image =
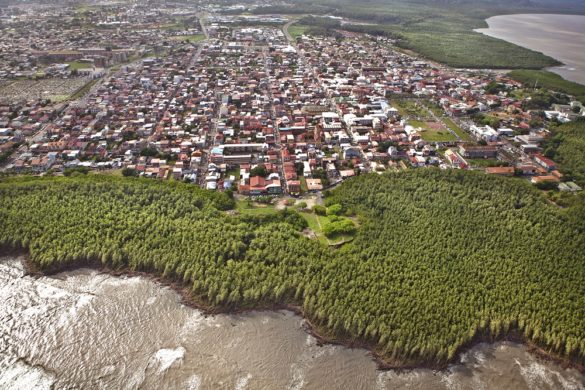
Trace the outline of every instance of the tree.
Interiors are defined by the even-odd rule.
[[[126,177],[137,176],[138,174],[136,170],[131,168],[126,167],[124,168],[123,168],[121,172],[124,177]]]
[[[153,157],[157,156],[158,155],[158,151],[156,148],[152,147],[145,147],[147,148],[143,148],[140,152],[140,156]]]
[[[325,216],[327,212],[327,208],[324,206],[318,205],[314,205],[313,207],[313,211],[315,214]]]
[[[251,177],[259,176],[264,177],[268,176],[268,173],[264,165],[259,165],[251,169],[250,174]]]

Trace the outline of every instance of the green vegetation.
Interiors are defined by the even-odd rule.
[[[344,26],[347,31],[366,32],[374,35],[389,36],[398,39],[397,45],[403,48],[412,50],[432,60],[456,67],[523,69],[537,69],[560,64],[556,60],[537,52],[473,31],[474,29],[488,27],[484,19],[495,15],[528,12],[537,12],[550,13],[552,6],[548,8],[524,2],[463,1],[442,1],[374,0],[358,3],[348,0],[319,0],[320,5],[334,8],[333,15],[340,16],[353,20],[358,20],[373,24]],[[567,6],[555,4],[554,13],[569,12],[574,14],[575,10]]]
[[[540,70],[515,70],[508,74],[510,77],[532,88],[535,86],[546,89],[567,94],[572,95],[578,100],[585,104],[585,86],[577,83],[566,80],[559,75],[548,71]]]
[[[193,35],[185,35],[173,36],[172,39],[178,41],[193,43],[197,43],[202,41],[206,39],[204,34],[195,34]]]
[[[423,129],[420,132],[422,139],[428,142],[448,142],[457,141],[456,137],[452,134],[445,128],[440,129],[436,129],[432,128],[425,122],[414,120],[410,120],[408,123],[414,127]]]
[[[279,14],[283,15],[290,14],[324,14],[329,12],[333,10],[333,8],[324,6],[308,4],[295,4],[293,5],[275,5],[265,6],[254,8],[251,12],[251,14]]]
[[[465,162],[466,161],[473,167],[479,167],[483,168],[490,167],[502,167],[509,166],[510,164],[504,161],[503,161],[495,159],[486,158],[488,159],[480,158],[465,158]]]
[[[508,42],[471,31],[443,32],[423,29],[419,31],[411,32],[412,31],[402,32],[405,39],[399,42],[399,46],[416,52],[428,58],[456,68],[471,68],[476,67],[481,68],[485,67],[494,68],[509,68],[513,69],[524,68],[538,69],[561,64],[552,58],[531,50],[520,47]]]
[[[59,103],[67,100],[71,96],[67,95],[49,95],[47,98],[53,103]]]
[[[448,128],[452,130],[462,141],[472,141],[472,137],[468,133],[463,130],[451,119],[447,117],[443,117],[442,120]]]
[[[312,216],[330,219],[357,212],[361,224],[352,241],[335,250],[301,234],[308,221],[295,211],[280,211],[265,215],[232,215],[223,211],[234,207],[236,203],[225,194],[205,191],[183,183],[94,175],[65,178],[19,178],[0,181],[0,246],[29,249],[31,261],[44,270],[53,271],[88,262],[151,272],[185,283],[196,298],[215,306],[248,308],[281,303],[297,304],[326,337],[365,340],[390,362],[397,364],[444,364],[473,340],[499,337],[510,333],[519,334],[547,350],[580,363],[585,360],[585,201],[565,209],[547,203],[541,192],[522,180],[493,177],[473,172],[426,169],[376,175],[362,175],[349,180],[326,197],[327,216]]]
[[[401,116],[406,117],[410,117],[418,119],[422,118],[426,118],[428,116],[428,112],[423,108],[420,105],[416,100],[410,99],[393,99],[391,102],[392,106],[396,108]]]
[[[97,81],[97,79],[93,79],[86,84],[71,96],[71,100],[76,100],[81,98],[86,95]]]
[[[271,204],[256,204],[251,200],[240,200],[236,202],[236,209],[240,214],[251,215],[267,215],[276,214],[277,212],[276,208]]]
[[[298,24],[293,24],[288,27],[288,31],[292,38],[295,39],[307,33],[305,32],[311,27],[307,26],[297,25]]]
[[[86,62],[72,61],[74,62],[68,62],[67,64],[69,65],[68,70],[72,71],[76,71],[82,69],[92,68],[94,64]]]
[[[339,38],[343,37],[339,30],[358,33],[368,34],[378,36],[383,36],[393,38],[397,38],[401,37],[391,29],[386,26],[366,24],[341,24],[339,20],[327,17],[321,17],[307,16],[302,18],[298,21],[299,27],[303,28],[301,35],[304,33],[308,35],[321,36],[329,36]]]
[[[585,185],[585,118],[580,118],[579,120],[561,125],[551,129],[552,134],[547,140],[544,146],[544,154],[548,157],[554,159],[555,162],[559,163],[561,172],[565,174],[567,179],[573,179],[581,185]]]

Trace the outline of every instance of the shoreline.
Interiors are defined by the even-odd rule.
[[[268,311],[275,312],[283,310],[291,312],[303,319],[302,329],[316,339],[317,345],[322,346],[326,344],[337,345],[352,349],[365,349],[376,364],[378,370],[382,371],[395,370],[429,369],[435,371],[444,371],[452,364],[459,364],[460,356],[474,346],[481,343],[494,343],[500,341],[507,341],[524,345],[528,352],[547,362],[552,362],[559,365],[564,369],[572,368],[585,374],[585,365],[573,362],[568,359],[549,352],[529,341],[514,331],[495,337],[479,334],[466,344],[460,346],[452,359],[445,362],[419,361],[394,361],[389,357],[380,352],[377,345],[366,340],[347,337],[337,337],[328,334],[327,329],[313,324],[300,305],[292,303],[271,303],[261,302],[251,307],[234,307],[220,306],[208,303],[203,299],[194,295],[185,283],[146,271],[134,271],[127,268],[113,269],[96,261],[80,261],[69,264],[63,267],[44,271],[37,266],[31,259],[27,250],[22,250],[0,248],[0,257],[13,257],[19,259],[24,267],[25,275],[35,278],[54,276],[61,273],[75,271],[85,268],[116,277],[142,277],[171,289],[179,295],[180,303],[190,308],[201,311],[205,316],[222,314],[235,315],[258,311]]]
[[[585,19],[585,15],[581,14],[553,13],[534,12],[536,13],[523,12],[521,13],[507,13],[491,16],[483,20],[488,27],[476,28],[472,31],[497,39],[540,53],[556,60],[559,64],[548,66],[541,69],[560,75],[565,80],[580,84],[585,86],[585,78],[581,75],[585,67],[584,56],[575,53],[582,52],[583,46],[578,40],[570,40],[571,35],[583,33],[582,29],[578,29],[573,26],[571,20],[575,18]],[[525,38],[532,31],[540,31],[542,27],[539,22],[530,19],[545,18],[553,19],[543,27],[557,28],[561,30],[554,35],[549,33],[542,34],[535,38]],[[512,31],[502,25],[511,23],[515,21],[523,26],[516,31]],[[557,26],[562,26],[559,21],[565,17],[568,21],[566,30]]]

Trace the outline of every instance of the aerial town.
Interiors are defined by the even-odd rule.
[[[381,389],[585,389],[585,51],[585,0],[0,0],[0,390],[43,389]]]
[[[550,122],[567,123],[585,114],[582,104],[572,98],[546,107],[536,107],[523,85],[500,72],[454,69],[422,59],[395,47],[391,38],[344,32],[342,38],[289,33],[294,20],[282,15],[231,16],[214,7],[115,5],[99,7],[10,7],[1,10],[0,71],[0,171],[4,174],[24,173],[66,175],[78,172],[99,171],[164,180],[181,180],[215,191],[229,190],[247,196],[287,194],[293,196],[324,190],[360,173],[438,167],[442,169],[484,170],[486,174],[524,177],[538,186],[572,192],[582,190],[576,183],[564,180],[544,148]]]

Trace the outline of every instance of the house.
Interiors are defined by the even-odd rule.
[[[250,177],[248,183],[240,184],[238,189],[241,194],[254,196],[255,195],[276,195],[282,193],[282,189],[280,181],[277,174],[271,174],[268,178],[264,178],[260,176],[256,176]]]
[[[492,146],[475,146],[462,144],[459,148],[459,150],[463,157],[470,158],[495,158],[497,155],[497,148]]]
[[[515,172],[514,168],[512,167],[489,167],[485,169],[486,174],[491,174],[503,176],[513,176]]]
[[[556,166],[555,162],[548,158],[547,158],[540,154],[535,154],[534,157],[535,162],[549,171],[555,170]]]
[[[319,191],[323,189],[323,185],[322,184],[321,179],[306,179],[307,189],[310,191]]]
[[[287,183],[288,192],[292,194],[299,194],[301,191],[301,184],[299,180],[288,180]]]
[[[545,182],[559,182],[559,178],[555,177],[557,176],[549,175],[545,175],[541,176],[536,176],[532,177],[531,182],[533,184],[537,184]]]
[[[485,140],[487,142],[493,142],[497,140],[498,138],[498,132],[490,126],[489,125],[487,126],[479,127],[473,124],[470,128],[470,132],[476,136],[477,138]]]

